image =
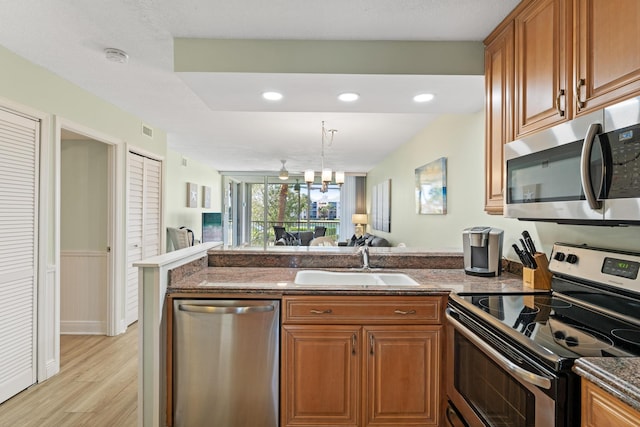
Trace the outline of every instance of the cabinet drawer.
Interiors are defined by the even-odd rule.
[[[442,320],[443,300],[442,296],[415,297],[381,296],[363,297],[332,297],[318,296],[288,297],[284,296],[283,301],[283,323],[310,324],[360,324],[364,323],[371,324],[440,324]]]

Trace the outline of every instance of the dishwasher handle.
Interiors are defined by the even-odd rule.
[[[178,308],[180,311],[196,313],[219,314],[243,314],[265,312],[269,312],[274,311],[274,305],[241,306],[207,305],[183,304],[179,304]]]

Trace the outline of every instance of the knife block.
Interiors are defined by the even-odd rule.
[[[552,275],[548,268],[548,259],[544,253],[538,252],[534,254],[534,259],[538,268],[532,269],[523,266],[523,286],[535,289],[547,290],[551,290],[551,277]]]

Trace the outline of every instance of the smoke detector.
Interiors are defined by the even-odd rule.
[[[113,62],[122,63],[127,63],[129,58],[128,54],[125,52],[119,49],[113,48],[107,48],[104,50],[106,59]]]

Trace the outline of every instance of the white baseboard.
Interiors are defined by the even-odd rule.
[[[106,323],[102,321],[66,321],[60,320],[60,335],[106,335],[107,331],[106,327]]]

